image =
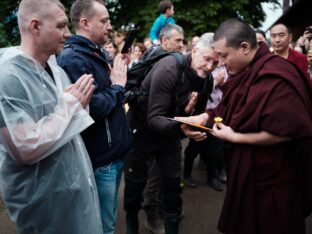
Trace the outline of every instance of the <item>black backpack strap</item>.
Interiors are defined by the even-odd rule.
[[[207,90],[208,98],[209,101],[212,102],[213,102],[213,100],[211,96],[212,90],[213,92],[214,84],[214,79],[211,73],[210,73],[208,77],[206,78],[207,80],[207,88],[206,86],[204,90]]]
[[[171,54],[175,57],[177,66],[177,79],[175,93],[175,98],[176,106],[175,113],[178,114],[180,113],[178,101],[179,100],[178,93],[178,89],[183,82],[183,78],[186,65],[186,58],[180,53],[176,52]]]
[[[181,53],[179,53],[175,52],[177,53],[173,53],[171,54],[175,57],[177,65],[178,72],[177,75],[177,84],[176,89],[177,89],[182,81],[186,65],[186,60]]]
[[[132,102],[132,106],[138,96],[147,96],[149,93],[149,91],[142,91],[141,86],[142,82],[148,74],[154,65],[156,63],[163,58],[172,54],[162,48],[163,47],[158,46],[159,47],[154,47],[149,49],[144,53],[143,58],[142,60],[132,66],[127,72],[127,76],[128,76],[125,88],[125,102],[129,103]]]

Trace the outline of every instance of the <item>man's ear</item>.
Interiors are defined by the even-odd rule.
[[[30,28],[30,30],[33,34],[38,35],[39,35],[40,31],[41,25],[40,21],[36,19],[32,19],[30,22],[29,26]]]
[[[89,28],[88,19],[86,18],[81,18],[79,21],[80,28],[88,29]]]
[[[160,40],[162,46],[165,47],[166,47],[166,42],[167,44],[168,38],[165,36],[163,36]]]
[[[246,55],[249,53],[251,48],[250,43],[246,42],[242,42],[240,46],[243,50],[243,53]]]
[[[289,33],[289,44],[292,40],[292,33]]]
[[[195,48],[194,46],[191,51],[191,55],[192,61],[194,58],[195,54],[197,50],[196,46]]]

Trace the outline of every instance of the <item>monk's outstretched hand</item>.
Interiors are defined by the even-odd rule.
[[[231,127],[225,125],[221,122],[219,123],[215,123],[213,127],[213,132],[212,130],[211,134],[218,138],[226,141],[233,142],[235,141],[235,136],[236,134]]]

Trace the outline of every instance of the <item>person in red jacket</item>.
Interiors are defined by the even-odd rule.
[[[292,40],[292,35],[289,30],[287,26],[283,24],[277,24],[272,27],[270,31],[270,35],[271,45],[273,49],[273,53],[278,55],[296,64],[307,77],[309,77],[307,72],[308,70],[308,63],[307,58],[305,55],[298,52],[290,48],[289,49],[289,44]]]

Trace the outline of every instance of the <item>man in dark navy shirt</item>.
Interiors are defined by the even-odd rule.
[[[132,143],[131,133],[128,126],[124,109],[124,88],[126,81],[126,65],[125,61],[128,59],[126,54],[120,55],[116,57],[112,71],[110,72],[106,55],[102,51],[101,47],[108,39],[109,32],[112,28],[110,23],[108,11],[101,0],[78,0],[73,3],[70,13],[71,20],[76,30],[76,34],[69,38],[65,44],[64,50],[58,57],[58,63],[69,75],[72,82],[76,82],[77,78],[85,73],[94,75],[95,90],[90,102],[90,114],[95,121],[93,125],[83,132],[82,135],[92,162],[99,195],[101,210],[102,221],[104,233],[110,234],[114,233],[118,196],[118,189],[120,184],[123,168],[123,157],[131,147]]]

